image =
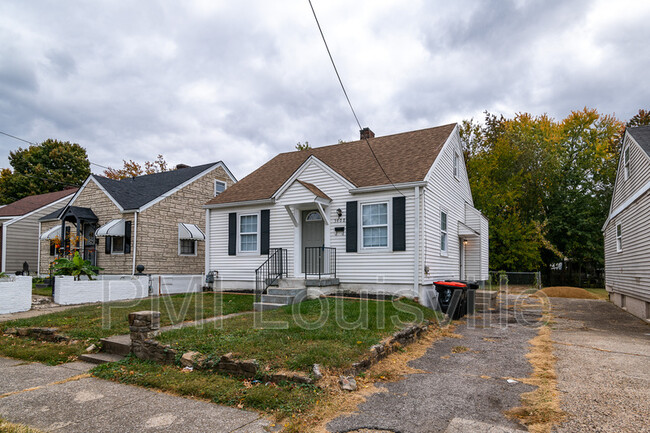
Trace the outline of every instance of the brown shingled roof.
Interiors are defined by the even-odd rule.
[[[375,160],[365,140],[361,140],[305,150],[279,154],[262,166],[208,202],[207,205],[269,199],[311,155],[315,156],[357,187],[385,185],[390,183]],[[423,180],[455,126],[456,123],[437,127],[369,139],[368,141],[381,164],[393,183],[403,183]]]
[[[15,216],[21,216],[54,202],[67,196],[72,196],[79,188],[72,188],[61,191],[37,195],[29,196],[9,204],[1,208],[0,209],[0,217]]]
[[[329,200],[331,200],[331,198],[324,193],[317,187],[311,183],[300,180],[296,180],[311,192],[317,197],[322,198]]]

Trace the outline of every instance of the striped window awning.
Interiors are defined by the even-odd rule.
[[[103,225],[96,230],[95,236],[108,236],[121,237],[125,236],[125,219],[114,219]]]
[[[54,227],[41,234],[40,240],[52,240],[60,236],[61,232],[61,227],[62,226],[58,225]]]
[[[205,240],[205,235],[201,229],[197,225],[193,224],[183,223],[178,224],[179,235],[179,239],[184,240]]]

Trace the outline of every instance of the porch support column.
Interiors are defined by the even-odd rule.
[[[286,205],[284,206],[286,211],[290,217],[293,223],[294,227],[298,227],[298,222],[294,214],[294,213],[289,205]]]
[[[329,227],[329,219],[325,212],[323,207],[321,203],[317,202],[316,203],[317,205],[321,215],[323,218],[325,225],[328,225]]]

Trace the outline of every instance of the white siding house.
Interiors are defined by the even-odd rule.
[[[267,261],[276,248],[286,249],[287,279],[297,278],[304,279],[307,266],[307,279],[326,278],[331,290],[396,294],[422,298],[434,282],[443,279],[487,280],[488,276],[488,225],[484,215],[474,209],[457,124],[375,138],[371,131],[365,128],[359,141],[281,154],[206,204],[208,245],[205,272],[218,271],[218,286],[223,289],[252,289],[255,285],[255,270]]]
[[[612,303],[645,320],[650,320],[650,144],[650,126],[627,128],[625,135],[609,215],[603,228],[605,249],[605,283]]]

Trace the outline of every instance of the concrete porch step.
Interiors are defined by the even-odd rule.
[[[305,296],[307,292],[305,288],[281,288],[269,287],[267,290],[267,295],[271,295],[288,296],[302,300],[301,297]]]
[[[261,303],[268,303],[288,305],[293,303],[293,301],[295,298],[294,296],[282,295],[272,295],[266,294],[261,296]]]
[[[253,307],[254,305],[254,311],[258,312],[272,310],[280,308],[286,306],[287,304],[268,303],[262,302],[254,302]]]
[[[99,352],[101,353],[84,354],[79,356],[79,360],[95,364],[101,364],[113,362],[118,362],[124,359],[124,356],[115,354],[105,353]]]
[[[305,278],[280,278],[277,282],[280,289],[288,288],[291,289],[305,289]]]
[[[131,349],[131,342],[130,335],[117,335],[101,339],[100,341],[102,345],[102,352],[110,354],[113,354],[125,356],[129,354]]]

